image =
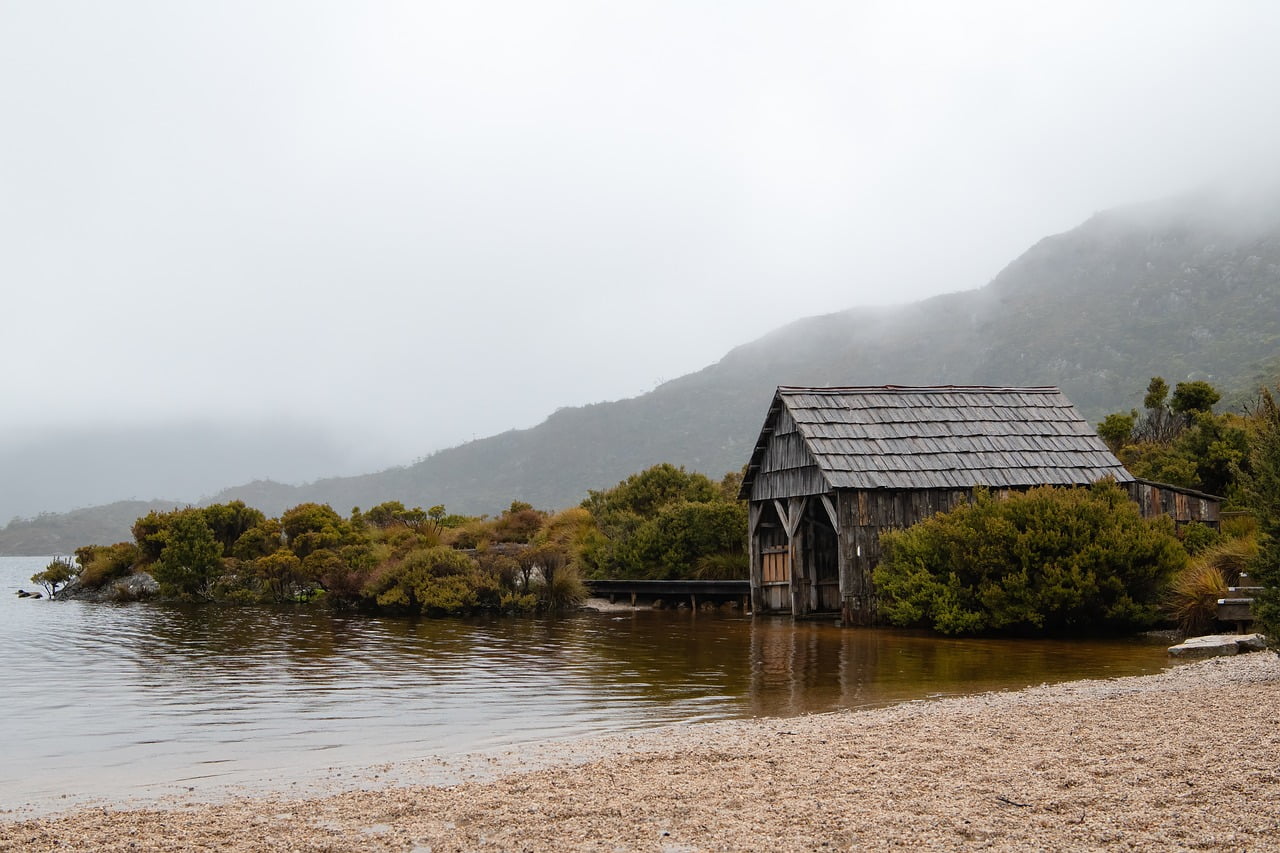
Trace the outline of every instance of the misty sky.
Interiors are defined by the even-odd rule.
[[[58,424],[127,426],[223,420],[328,431],[366,466],[405,462],[441,447],[539,421],[557,407],[632,396],[716,360],[730,348],[800,316],[978,287],[1040,237],[1072,228],[1097,210],[1274,172],[1280,144],[1280,4],[1216,2],[913,3],[817,2],[425,2],[0,0],[0,406],[6,443]]]

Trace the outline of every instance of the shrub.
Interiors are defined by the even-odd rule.
[[[1179,538],[1188,554],[1194,557],[1209,547],[1218,544],[1222,539],[1221,534],[1216,530],[1198,522],[1191,522],[1178,531]]]
[[[1226,538],[1256,538],[1258,534],[1258,521],[1252,514],[1245,512],[1236,512],[1229,514],[1224,513],[1220,523],[1221,534]]]
[[[364,591],[379,564],[389,559],[389,552],[363,544],[351,544],[343,547],[336,552],[326,549],[309,555],[304,562],[303,569],[305,575],[315,580],[328,595],[331,602],[338,605],[351,605],[359,602],[364,596]]]
[[[182,512],[173,518],[164,534],[165,543],[152,571],[164,594],[188,597],[208,597],[212,586],[222,572],[222,546],[200,514],[195,512]]]
[[[498,606],[500,610],[507,613],[530,613],[536,610],[538,606],[538,596],[532,593],[523,593],[511,591],[501,593]]]
[[[244,531],[234,543],[231,550],[231,556],[241,560],[251,561],[274,553],[283,547],[283,532],[277,519],[263,520],[263,521]]]
[[[715,580],[744,579],[748,577],[749,569],[749,556],[745,553],[720,553],[705,555],[697,560],[692,575],[694,579],[705,580]]]
[[[492,542],[527,543],[531,541],[541,528],[548,514],[532,508],[528,503],[516,501],[492,523]]]
[[[290,551],[282,549],[255,560],[250,564],[254,575],[261,584],[264,597],[274,602],[284,602],[295,597],[297,586],[302,578],[303,570],[303,561]],[[322,552],[315,552],[308,556],[308,561],[317,556]]]
[[[141,557],[138,547],[132,543],[124,542],[109,546],[86,546],[75,550],[76,557],[81,567],[79,576],[80,586],[87,588],[97,588],[110,581],[128,574],[132,571],[135,564]]]
[[[594,518],[594,524],[582,528],[574,550],[581,567],[592,577],[677,578],[695,576],[700,564],[721,570],[746,552],[747,515],[745,506],[736,500],[735,484],[741,483],[738,475],[730,475],[719,486],[700,474],[692,474],[665,463],[634,475],[608,491],[592,492],[581,508]]]
[[[476,556],[479,573],[483,576],[491,579],[496,586],[502,589],[514,590],[521,572],[520,562],[513,557],[503,554],[486,552]]]
[[[447,530],[443,537],[443,543],[457,549],[474,549],[486,546],[493,538],[493,522],[480,518],[468,520],[456,527]]]
[[[580,506],[566,509],[547,518],[534,543],[539,544],[549,543],[565,547],[572,551],[578,550],[597,529],[595,521],[590,512]]]
[[[587,598],[588,592],[576,565],[572,563],[566,563],[558,568],[547,577],[540,591],[539,599],[541,606],[550,611],[557,612],[575,607],[580,604]]]
[[[1250,471],[1245,480],[1244,494],[1246,502],[1257,521],[1259,533],[1259,551],[1250,566],[1250,575],[1266,588],[1255,598],[1252,609],[1258,627],[1274,639],[1280,635],[1280,407],[1269,390],[1263,389],[1255,419],[1255,434],[1251,449]]]
[[[1225,596],[1230,586],[1236,585],[1240,575],[1258,555],[1258,545],[1255,538],[1223,540],[1202,550],[1174,579],[1166,603],[1166,611],[1178,624],[1180,629],[1189,636],[1206,632],[1211,629],[1216,621],[1217,600]]]
[[[266,517],[261,511],[247,506],[243,501],[236,500],[225,504],[213,504],[200,510],[205,522],[213,532],[223,549],[223,555],[228,557],[233,556],[232,549],[246,532],[266,522]]]
[[[1259,545],[1255,536],[1233,539],[1225,539],[1205,549],[1197,556],[1196,561],[1210,563],[1218,568],[1228,586],[1236,586],[1241,574],[1245,572],[1256,558],[1259,552]]]
[[[636,536],[640,559],[649,568],[649,576],[673,578],[686,577],[696,573],[698,563],[712,557],[740,557],[742,566],[746,566],[746,547],[747,514],[744,503],[718,501],[699,503],[682,501],[666,506],[651,520],[642,525]],[[746,577],[745,572],[738,577]]]
[[[1187,556],[1174,535],[1170,519],[1144,520],[1133,503],[1114,483],[1101,483],[1091,488],[1063,489],[1041,487],[1000,500],[981,490],[973,502],[934,516],[908,529],[883,534],[884,557],[874,574],[884,617],[897,626],[926,626],[947,634],[988,632],[1051,633],[1128,630],[1150,626],[1157,619],[1157,603],[1174,573],[1185,565]]]
[[[1208,633],[1216,623],[1217,601],[1226,594],[1228,585],[1220,569],[1211,562],[1195,560],[1175,576],[1171,589],[1167,606],[1168,613],[1177,623],[1180,630],[1188,637]]]
[[[478,585],[474,560],[448,547],[438,546],[413,552],[404,558],[383,564],[365,587],[364,594],[378,605],[426,615],[440,615],[460,613],[473,609],[479,604]]]

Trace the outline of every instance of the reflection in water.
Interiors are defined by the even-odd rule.
[[[942,640],[912,632],[840,629],[830,624],[679,611],[585,614],[563,619],[484,618],[418,621],[333,614],[318,609],[190,608],[159,604],[111,605],[21,600],[12,595],[47,559],[0,557],[0,639],[7,653],[0,680],[0,730],[6,738],[6,760],[0,767],[0,807],[55,800],[61,795],[115,797],[209,785],[271,782],[348,767],[684,721],[793,714],[872,705],[939,694],[997,689],[1045,681],[1151,672],[1167,664],[1162,646],[1145,643]]]
[[[757,619],[750,627],[750,686],[746,701],[752,715],[781,716],[838,709],[878,706],[910,699],[1018,688],[1045,682],[1085,678],[1104,678],[1153,672],[1168,664],[1163,645],[1146,639],[1123,639],[1104,641],[962,639],[940,638],[927,633],[887,629],[842,629],[830,623],[808,622],[794,623],[782,618]]]

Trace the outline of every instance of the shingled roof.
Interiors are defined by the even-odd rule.
[[[892,386],[823,388],[779,386],[739,494],[748,499],[775,431],[788,431],[792,420],[810,459],[771,460],[765,470],[816,465],[828,489],[912,489],[990,487],[994,488],[1088,484],[1108,476],[1121,483],[1134,480],[1058,388],[1048,387],[1014,388],[968,386],[914,387]]]

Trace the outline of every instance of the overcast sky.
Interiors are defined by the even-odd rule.
[[[0,0],[0,405],[10,437],[58,423],[133,425],[211,419],[327,427],[372,463],[406,462],[441,447],[539,421],[558,407],[632,396],[719,359],[728,349],[800,316],[979,287],[1040,237],[1073,227],[1096,211],[1272,170],[1280,150],[1280,4],[1216,2],[911,3],[825,2],[425,2]]]

